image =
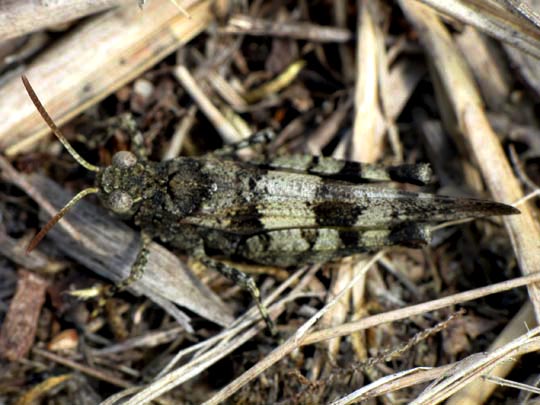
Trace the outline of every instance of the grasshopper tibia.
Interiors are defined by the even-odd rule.
[[[274,323],[270,316],[266,307],[261,301],[260,292],[254,281],[250,276],[235,268],[223,263],[207,257],[202,257],[198,259],[202,264],[209,268],[213,269],[217,271],[246,291],[250,293],[257,306],[261,316],[270,332],[274,337],[277,333]]]

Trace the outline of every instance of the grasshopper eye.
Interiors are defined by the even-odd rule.
[[[137,159],[135,155],[132,153],[128,151],[120,151],[116,153],[115,153],[112,159],[112,164],[116,167],[124,169],[129,168],[133,166],[137,163]]]
[[[131,196],[127,193],[119,190],[116,190],[111,193],[108,198],[108,203],[111,210],[118,214],[123,214],[128,212],[131,208],[133,204],[133,200]]]

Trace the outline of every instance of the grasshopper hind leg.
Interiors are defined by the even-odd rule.
[[[274,323],[269,314],[267,309],[261,301],[260,292],[253,279],[241,271],[235,268],[221,262],[219,262],[208,257],[206,256],[199,258],[199,261],[208,268],[214,269],[235,283],[244,290],[250,293],[257,306],[262,318],[265,322],[270,332],[274,337],[277,333]]]
[[[237,251],[237,255],[244,259],[258,263],[285,267],[326,262],[359,253],[373,252],[389,246],[402,246],[418,248],[429,243],[431,238],[430,226],[426,224],[408,223],[389,229],[378,229],[360,230],[352,228],[344,229],[329,228],[303,229],[296,228],[292,229],[272,231],[250,237],[241,244]]]
[[[353,183],[376,182],[386,182],[393,181],[418,185],[424,185],[430,182],[432,174],[429,164],[407,164],[391,166],[354,162],[326,157],[297,154],[299,155],[294,155],[280,156],[269,160],[257,162],[258,166],[268,169],[280,170],[311,174],[330,179],[346,181]]]

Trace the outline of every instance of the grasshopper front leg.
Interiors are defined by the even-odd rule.
[[[149,248],[152,238],[149,234],[143,231],[141,234],[141,246],[134,263],[131,268],[130,273],[127,277],[116,284],[110,285],[101,290],[97,295],[98,299],[98,306],[91,315],[94,317],[106,306],[108,300],[118,293],[124,290],[137,281],[143,276],[148,260]],[[71,295],[77,296],[83,298],[88,298],[92,291],[88,290],[77,290],[71,292]]]
[[[148,161],[148,151],[144,143],[144,138],[137,125],[131,113],[124,113],[117,116],[112,117],[95,125],[97,129],[101,129],[104,131],[98,135],[93,136],[91,141],[86,139],[87,143],[92,142],[93,147],[97,147],[105,143],[112,137],[114,137],[116,131],[119,130],[123,131],[129,138],[131,142],[131,152],[136,156],[139,161]]]
[[[105,299],[107,299],[119,292],[124,290],[137,281],[143,276],[148,260],[149,248],[152,238],[149,233],[143,231],[141,234],[141,246],[135,261],[128,276],[115,285],[110,286],[105,293]]]
[[[232,281],[244,290],[250,293],[257,306],[262,318],[265,322],[270,332],[274,337],[277,333],[274,323],[269,314],[267,309],[261,301],[260,292],[253,279],[241,271],[228,265],[217,261],[206,256],[199,257],[199,261],[208,268],[214,269]]]
[[[136,123],[132,115],[128,113],[118,116],[118,128],[123,129],[131,139],[131,150],[140,161],[147,160],[148,156],[148,151],[144,143],[144,138],[142,134],[138,128]]]

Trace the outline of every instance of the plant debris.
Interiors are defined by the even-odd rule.
[[[506,0],[451,1],[379,0],[304,2],[273,1],[139,0],[88,2],[61,0],[49,8],[29,0],[0,5],[0,21],[10,21],[0,29],[0,279],[0,403],[155,403],[346,404],[369,399],[383,403],[504,403],[537,399],[540,301],[538,200],[540,179],[537,60],[540,55],[539,2]],[[113,297],[102,307],[95,299],[82,300],[69,292],[96,290],[126,277],[135,258],[138,242],[136,226],[111,215],[92,196],[75,207],[29,256],[23,252],[33,233],[76,192],[93,185],[93,180],[51,136],[20,83],[21,74],[28,76],[51,116],[84,159],[98,166],[110,165],[114,153],[132,147],[123,123],[129,114],[133,118],[152,161],[202,155],[269,127],[279,134],[271,145],[241,152],[240,159],[300,153],[388,165],[430,163],[436,179],[423,190],[437,194],[488,199],[515,206],[522,215],[445,224],[434,231],[432,244],[421,249],[392,248],[314,266],[282,268],[241,263],[237,266],[255,278],[265,304],[276,320],[279,337],[268,336],[249,295],[228,280],[167,245],[151,244],[148,271],[138,285]],[[399,190],[412,191],[414,186],[399,184]]]

